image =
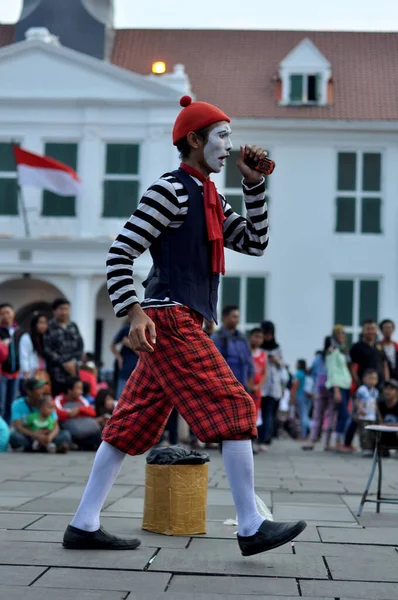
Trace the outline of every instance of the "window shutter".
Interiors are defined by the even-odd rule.
[[[337,197],[336,202],[336,232],[341,233],[355,233],[356,213],[356,197]]]
[[[379,289],[379,282],[376,280],[362,280],[360,283],[360,296],[359,319],[360,323],[367,319],[373,319],[378,323],[378,311]]]
[[[266,280],[262,277],[248,277],[247,281],[246,300],[246,323],[259,323],[264,320],[265,310],[265,286]]]
[[[341,324],[345,326],[353,326],[353,312],[354,290],[354,280],[335,280],[334,291],[334,324]]]
[[[239,277],[227,277],[222,278],[222,308],[228,305],[233,305],[240,306],[240,295],[241,281]]]
[[[356,178],[357,160],[357,156],[355,153],[351,153],[339,152],[338,155],[338,176],[337,189],[340,191],[356,191]]]
[[[290,75],[290,102],[303,102],[303,75]]]
[[[138,203],[139,181],[117,180],[104,180],[104,196],[103,217],[110,218],[128,218],[136,210]]]
[[[64,197],[47,190],[43,190],[42,201],[42,216],[59,217],[72,217],[76,216],[76,200],[75,196]],[[78,147],[76,143],[46,143],[45,148],[45,155],[53,158],[63,163],[76,170],[77,166],[77,157]]]
[[[15,160],[11,143],[2,142],[0,145],[0,215],[9,216],[15,216],[19,214],[18,203],[18,191]]]
[[[362,199],[362,208],[361,231],[363,233],[373,233],[377,234],[381,233],[381,198],[371,198],[367,197]]]

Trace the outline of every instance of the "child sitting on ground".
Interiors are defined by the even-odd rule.
[[[3,452],[7,452],[10,435],[10,431],[8,426],[4,419],[0,416],[0,453]]]
[[[373,455],[374,445],[374,432],[365,429],[367,425],[375,425],[377,417],[376,409],[378,397],[379,393],[377,389],[378,379],[378,374],[376,370],[372,369],[366,369],[362,379],[363,384],[356,390],[356,402],[357,414],[360,442],[363,456],[368,457]]]
[[[39,402],[37,407],[40,412],[33,412],[27,416],[26,422],[26,426],[33,431],[40,431],[46,434],[43,442],[36,440],[33,441],[32,446],[32,451],[38,451],[45,448],[50,453],[56,453],[56,446],[53,441],[59,432],[59,426],[57,420],[55,420],[53,416],[54,406],[51,396],[45,395]]]
[[[113,392],[109,389],[102,389],[99,390],[95,399],[95,405],[97,420],[103,428],[111,416],[115,407],[116,403]]]

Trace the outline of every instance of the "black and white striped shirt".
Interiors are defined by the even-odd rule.
[[[107,278],[108,292],[117,317],[126,316],[128,307],[139,301],[134,287],[133,270],[134,261],[144,252],[167,227],[177,228],[183,223],[188,210],[189,199],[187,191],[181,182],[170,174],[166,174],[154,183],[145,193],[136,210],[126,223],[112,245],[107,257]],[[247,212],[246,219],[234,212],[222,195],[223,212],[226,218],[223,227],[225,247],[247,255],[262,256],[268,244],[268,218],[265,200],[265,183],[263,179],[259,184],[253,187],[248,187],[242,183],[243,191]],[[171,300],[146,299],[141,304],[143,308],[151,306],[169,306],[176,303]],[[202,183],[193,177],[196,184],[203,189]]]

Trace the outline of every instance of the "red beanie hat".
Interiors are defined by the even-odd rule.
[[[223,112],[215,106],[205,102],[192,102],[191,96],[183,96],[180,100],[180,104],[183,108],[176,119],[173,130],[173,145],[175,145],[190,132],[199,130],[215,123],[222,121],[230,122],[230,118]]]

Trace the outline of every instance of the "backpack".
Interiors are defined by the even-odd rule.
[[[6,359],[2,363],[2,369],[3,373],[8,374],[14,374],[18,372],[20,367],[19,358],[19,343],[21,338],[23,334],[22,330],[18,328],[15,329],[14,333],[10,336],[8,332],[8,329],[4,327],[0,327],[0,340],[10,339],[10,343],[8,347],[8,354]]]

